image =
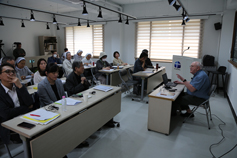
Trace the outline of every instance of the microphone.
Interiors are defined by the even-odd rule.
[[[182,52],[182,57],[184,53],[184,52],[190,49],[190,47],[189,47]]]

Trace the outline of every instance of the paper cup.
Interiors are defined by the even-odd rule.
[[[88,94],[83,94],[83,96],[84,102],[88,102]]]

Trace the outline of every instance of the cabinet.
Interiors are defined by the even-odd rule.
[[[56,36],[40,36],[38,37],[39,39],[39,45],[40,55],[51,55],[51,51],[57,51],[57,40]]]

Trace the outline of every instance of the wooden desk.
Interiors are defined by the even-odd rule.
[[[149,93],[153,91],[153,89],[163,82],[162,75],[166,72],[165,67],[162,67],[157,70],[155,68],[153,73],[145,73],[141,71],[138,72],[133,74],[133,76],[137,77],[141,77],[142,81],[141,92],[141,101],[143,101],[144,93],[144,86],[145,82],[144,81],[147,77],[147,93]]]
[[[157,89],[149,95],[149,100],[148,119],[148,130],[150,130],[166,134],[168,135],[170,132],[170,126],[171,114],[172,102],[176,100],[176,99],[183,90],[185,86],[183,85],[178,84],[174,89],[177,89],[175,93],[175,96],[171,99],[163,97],[157,96],[156,96],[160,91],[164,87],[161,87]]]
[[[103,70],[99,70],[99,72],[102,72],[106,74],[106,85],[109,85],[116,86],[120,84],[121,84],[121,80],[118,73],[120,72],[118,71],[123,69],[114,69],[116,70],[109,71]],[[124,69],[128,69],[133,68],[133,65],[128,65],[127,67],[127,65],[122,68]],[[109,82],[109,75],[110,77],[110,85]],[[125,80],[127,80],[126,78]]]
[[[30,130],[25,129],[17,126],[22,121],[28,122],[20,117],[17,117],[3,123],[2,122],[2,126],[20,134],[21,138],[23,142],[25,158],[33,157],[36,158],[58,158],[62,157],[73,150],[77,146],[100,128],[107,122],[120,112],[121,108],[121,96],[120,87],[113,87],[113,90],[108,92],[104,92],[92,89],[92,88],[81,93],[88,93],[92,91],[96,91],[95,95],[90,94],[92,97],[88,99],[87,103],[83,102],[78,104],[74,106],[67,106],[67,111],[65,112],[62,111],[61,105],[53,104],[60,108],[57,113],[61,113],[60,117],[46,125],[37,125]],[[79,100],[83,101],[83,99],[79,98],[73,98]]]

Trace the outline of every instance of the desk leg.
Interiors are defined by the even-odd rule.
[[[29,140],[23,136],[21,134],[20,137],[22,139],[23,143],[24,154],[24,158],[31,158],[31,153],[30,149]]]
[[[141,101],[143,101],[144,93],[144,82],[145,78],[142,78],[142,82],[141,91]]]
[[[106,73],[106,85],[109,85],[109,75],[110,74]]]

